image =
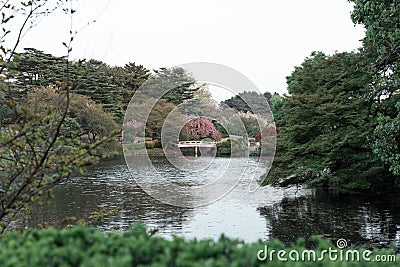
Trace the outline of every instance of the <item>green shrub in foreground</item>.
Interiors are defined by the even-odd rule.
[[[249,244],[221,236],[218,241],[209,240],[189,241],[176,237],[172,240],[167,240],[147,233],[145,228],[138,224],[129,230],[121,234],[112,232],[105,233],[97,229],[80,226],[76,226],[70,229],[58,230],[51,228],[40,230],[27,230],[21,234],[12,232],[8,233],[0,239],[0,266],[4,267],[11,266],[97,266],[214,266],[377,266],[377,262],[330,262],[328,258],[321,262],[280,262],[275,259],[273,262],[267,261],[260,262],[257,258],[257,252],[263,249],[267,244],[269,252],[272,249],[289,251],[294,249],[301,251],[305,249],[304,241],[301,239],[290,247],[285,247],[281,242],[274,240],[265,243],[261,241]],[[317,237],[315,252],[320,253],[323,249],[334,248],[330,241]],[[378,254],[394,254],[389,250],[375,251],[371,257]],[[379,263],[379,266],[397,266],[396,262],[389,263]],[[398,255],[396,261],[400,262],[400,258]]]

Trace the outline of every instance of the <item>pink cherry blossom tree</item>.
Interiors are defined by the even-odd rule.
[[[215,141],[219,141],[221,138],[222,134],[217,130],[212,122],[212,121],[207,118],[201,117],[197,117],[192,119],[184,126],[183,131],[191,136],[196,140],[199,140],[203,138],[210,138]]]

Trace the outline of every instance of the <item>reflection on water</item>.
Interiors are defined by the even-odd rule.
[[[160,235],[168,237],[172,234],[192,238],[218,238],[222,232],[229,237],[242,239],[249,242],[259,239],[266,240],[272,238],[278,238],[287,243],[295,241],[298,236],[308,237],[313,234],[324,235],[332,239],[345,238],[355,244],[380,244],[384,246],[393,245],[398,246],[400,241],[400,209],[398,205],[369,200],[358,196],[349,196],[295,188],[283,189],[268,187],[263,188],[249,194],[249,184],[254,175],[247,172],[234,189],[221,199],[206,206],[191,208],[183,208],[164,204],[147,195],[137,184],[127,169],[123,157],[104,162],[90,167],[84,175],[79,175],[54,189],[54,198],[50,204],[34,213],[32,224],[38,224],[44,221],[54,222],[68,216],[86,218],[93,212],[103,208],[110,210],[118,207],[123,208],[119,214],[108,217],[99,227],[103,229],[126,229],[135,222],[142,221],[149,227],[158,227]],[[166,158],[159,157],[152,160],[156,168],[168,179],[183,183],[195,183],[194,177],[198,176],[203,183],[210,174],[204,171],[189,175],[178,171],[169,165]],[[227,158],[216,158],[216,163],[225,166]],[[256,159],[250,159],[249,164],[258,164]],[[138,175],[146,177],[146,174],[138,170]],[[219,170],[214,168],[210,171],[215,172]]]
[[[172,156],[167,159],[163,157],[154,157],[150,159],[146,157],[137,157],[127,157],[126,159],[129,170],[138,185],[148,194],[162,202],[181,207],[193,208],[207,205],[221,198],[234,188],[241,179],[246,183],[253,185],[249,189],[254,189],[254,185],[258,185],[256,181],[265,171],[266,167],[264,163],[259,163],[254,159],[249,159],[244,157],[222,158],[205,157],[191,158]]]
[[[379,247],[394,247],[398,248],[400,245],[400,207],[399,203],[359,196],[334,192],[329,192],[321,190],[316,190],[312,195],[299,197],[290,199],[283,199],[280,203],[269,206],[265,206],[259,209],[261,214],[267,219],[267,231],[270,237],[277,237],[281,240],[286,243],[294,242],[299,235],[308,238],[312,235],[321,235],[333,240],[344,238],[351,244],[356,246]]]

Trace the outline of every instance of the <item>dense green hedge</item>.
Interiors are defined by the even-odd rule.
[[[284,250],[295,249],[300,251],[304,250],[304,241],[300,240],[290,248],[285,247],[280,241],[260,242],[248,244],[236,240],[232,240],[222,236],[217,242],[210,240],[188,241],[178,238],[168,240],[146,233],[144,226],[136,225],[129,230],[120,234],[112,232],[106,233],[96,229],[78,226],[69,229],[57,230],[52,228],[41,230],[27,230],[22,234],[11,232],[0,238],[0,266],[4,267],[11,266],[97,266],[222,266],[351,266],[377,266],[376,262],[328,262],[287,262],[271,261],[260,262],[257,258],[257,252],[267,245],[269,249]],[[316,253],[333,245],[329,241],[322,239],[317,239]],[[373,253],[388,254],[394,252],[387,250]],[[379,266],[398,266],[393,263],[379,264]],[[397,255],[397,262],[400,262],[400,257]]]

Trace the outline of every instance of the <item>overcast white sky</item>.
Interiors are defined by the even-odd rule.
[[[256,0],[249,1],[219,0],[204,0],[200,1],[186,0],[148,0],[144,1],[120,0],[79,0],[72,3],[77,11],[73,20],[74,30],[81,29],[73,44],[72,59],[93,58],[101,60],[111,65],[123,65],[129,62],[135,62],[150,68],[170,67],[191,62],[210,62],[222,64],[235,69],[248,77],[262,92],[269,91],[282,93],[286,91],[286,78],[313,50],[323,51],[330,54],[336,51],[351,51],[361,46],[364,30],[362,26],[354,26],[350,18],[352,7],[346,0]],[[65,50],[61,43],[67,40],[70,22],[68,16],[55,15],[44,18],[38,26],[26,34],[20,47],[33,47],[55,55],[65,55]],[[95,19],[96,22],[84,27],[90,21]]]

